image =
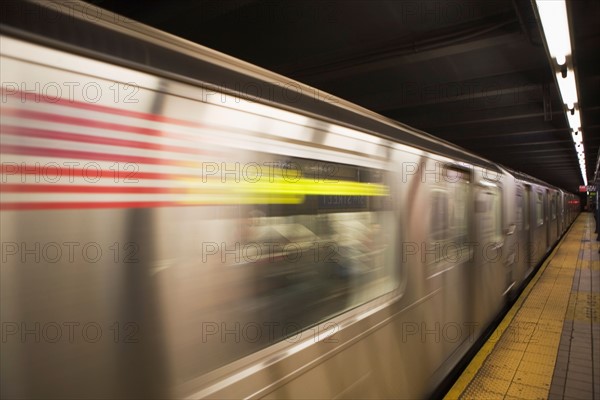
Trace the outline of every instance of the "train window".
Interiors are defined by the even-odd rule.
[[[556,209],[557,204],[556,203],[556,195],[552,195],[551,200],[551,210],[552,220],[555,220],[557,216]]]
[[[537,193],[536,202],[536,216],[537,226],[540,226],[544,224],[544,211],[543,198],[543,194],[540,192]]]
[[[225,363],[290,337],[297,338],[300,332],[332,317],[395,290],[398,286],[396,251],[396,231],[398,223],[394,209],[393,192],[393,180],[388,172],[370,168],[295,158],[275,159],[265,155],[266,159],[254,164],[272,166],[268,176],[257,179],[257,174],[250,176],[246,186],[240,185],[249,198],[244,205],[239,205],[239,217],[229,241],[212,247],[206,261],[219,265],[222,272],[238,290],[228,292],[225,300],[215,299],[225,325],[234,326],[239,321],[251,321],[264,330],[269,326],[275,326],[271,331],[254,342],[239,346],[220,356],[219,361]],[[208,339],[218,341],[220,336],[214,335]]]
[[[311,254],[294,261],[294,271],[301,267],[310,273],[310,280],[316,280],[308,291],[307,281],[300,280],[295,283],[293,274],[284,278],[288,296],[294,290],[300,303],[307,304],[308,296],[317,299],[321,309],[330,309],[329,314],[318,314],[314,303],[309,312],[315,315],[313,324],[331,315],[332,308],[339,312],[390,291],[395,287],[396,278],[394,274],[393,247],[396,228],[388,176],[384,171],[346,165],[295,159],[282,162],[295,172],[291,175],[303,178],[293,178],[292,187],[302,183],[296,204],[269,204],[262,207],[253,207],[264,212],[264,217],[260,223],[251,227],[254,232],[241,240],[256,240],[257,236],[263,240],[280,241],[283,248],[299,247],[308,249],[311,244],[320,254]],[[272,271],[276,271],[277,280],[281,280],[281,265],[266,265],[268,272],[263,278],[269,280]],[[298,309],[298,318],[305,318],[308,311]],[[267,291],[266,295],[273,299],[273,292]],[[338,293],[332,300],[331,293]],[[281,288],[281,282],[273,285]],[[294,315],[288,310],[285,315]]]

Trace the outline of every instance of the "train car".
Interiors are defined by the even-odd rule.
[[[514,230],[516,236],[514,256],[509,255],[508,264],[512,266],[510,273],[512,278],[511,283],[517,293],[530,276],[534,269],[547,255],[557,241],[566,231],[574,219],[576,213],[569,213],[576,198],[573,194],[562,191],[526,174],[510,170],[516,186],[514,201],[510,202],[515,205],[515,220],[516,226]]]
[[[576,216],[573,207],[552,215],[557,205],[572,206],[571,197],[557,203],[558,190],[419,131],[302,84],[87,4],[71,0],[2,2],[1,214],[2,260],[0,287],[2,338],[0,377],[3,398],[421,398],[430,396],[499,315],[515,282],[522,282]],[[518,248],[528,242],[525,259]],[[564,226],[555,221],[564,212]]]

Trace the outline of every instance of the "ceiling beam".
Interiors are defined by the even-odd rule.
[[[562,147],[554,149],[549,149],[546,151],[563,151],[567,148],[571,149],[571,140],[570,139],[566,140],[550,140],[542,142],[536,142],[514,143],[504,143],[500,144],[496,142],[490,141],[487,142],[483,141],[475,143],[475,146],[471,146],[472,148],[483,149],[491,147],[495,149],[499,148],[512,147],[523,147],[540,146],[559,145],[563,145]],[[521,153],[527,153],[530,151],[526,150],[525,151],[521,151]],[[457,145],[461,143],[461,141],[456,141]]]
[[[415,86],[411,88],[407,87],[402,92],[378,93],[360,97],[360,102],[381,113],[393,113],[408,108],[416,108],[426,106],[462,102],[473,102],[477,100],[488,100],[493,99],[495,104],[501,98],[509,99],[514,104],[520,101],[530,101],[532,93],[538,94],[541,100],[543,84],[515,84],[500,88],[498,84],[491,86],[485,86],[470,82],[450,82],[437,85],[430,85],[422,87]],[[410,101],[412,97],[415,101]]]
[[[365,74],[370,74],[390,68],[396,68],[400,65],[425,62],[444,57],[453,56],[492,47],[516,43],[527,39],[519,32],[515,32],[482,38],[451,45],[424,50],[419,50],[418,44],[410,50],[404,50],[383,49],[378,52],[360,55],[325,64],[302,68],[276,68],[283,74],[299,80],[309,81],[313,85],[318,82],[323,82]]]

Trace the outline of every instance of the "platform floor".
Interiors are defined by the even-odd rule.
[[[594,217],[589,213],[582,213],[536,274],[509,312],[445,397],[449,399],[581,399],[600,400],[600,270],[599,245],[596,239]]]

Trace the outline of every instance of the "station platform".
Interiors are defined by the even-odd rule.
[[[447,394],[446,399],[600,399],[600,261],[595,231],[595,222],[592,213],[582,212],[530,282],[508,313]]]

